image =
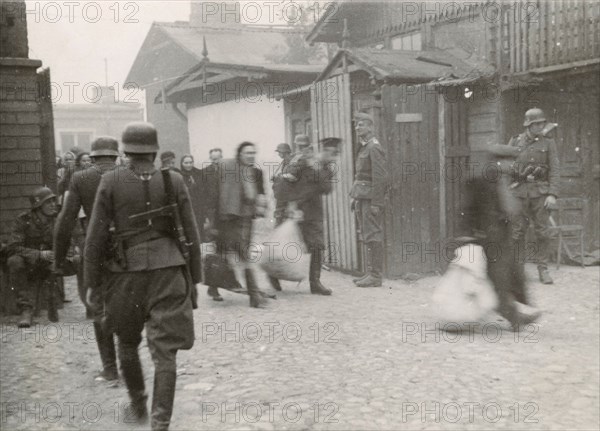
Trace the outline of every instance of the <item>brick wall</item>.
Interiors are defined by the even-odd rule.
[[[0,125],[0,239],[5,240],[9,234],[13,221],[18,214],[30,208],[28,197],[34,189],[45,183],[42,174],[42,161],[41,116],[38,84],[39,78],[36,69],[42,65],[39,60],[1,58],[0,63]]]

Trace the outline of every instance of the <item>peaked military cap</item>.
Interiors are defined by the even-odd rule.
[[[327,137],[329,138],[324,138],[320,140],[320,143],[323,148],[332,147],[336,148],[340,146],[341,140],[340,138],[332,137]]]
[[[164,151],[160,156],[161,161],[167,161],[176,158],[175,153],[172,151]]]
[[[300,135],[296,135],[294,141],[294,142],[298,147],[302,148],[310,145],[310,138],[306,135],[302,134]]]
[[[370,114],[362,112],[359,112],[354,115],[355,122],[356,121],[367,120],[371,122],[372,123],[374,123],[374,119],[373,118]]]

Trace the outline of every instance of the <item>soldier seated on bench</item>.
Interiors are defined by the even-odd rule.
[[[18,306],[21,316],[18,323],[18,327],[30,327],[32,323],[32,311],[33,311],[36,286],[47,279],[54,276],[52,268],[54,258],[53,251],[53,234],[55,218],[57,214],[56,196],[48,187],[38,187],[30,197],[32,209],[19,215],[16,220],[8,247],[8,253],[9,257],[7,263],[11,288],[15,291]],[[68,259],[69,263],[64,268],[63,275],[75,275],[79,256],[74,256]],[[48,306],[48,317],[51,322],[59,321],[55,303]],[[50,301],[55,300],[53,286],[50,290]]]

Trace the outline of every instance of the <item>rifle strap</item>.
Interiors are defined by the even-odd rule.
[[[147,173],[143,173],[140,177],[142,181],[144,197],[144,201],[146,206],[146,210],[149,211],[151,210],[150,184],[151,174]],[[152,226],[152,218],[148,219],[148,226]]]

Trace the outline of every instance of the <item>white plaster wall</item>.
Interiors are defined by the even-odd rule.
[[[208,152],[211,148],[218,147],[222,148],[224,158],[231,158],[235,156],[237,146],[244,141],[249,141],[256,144],[257,152],[257,161],[262,164],[266,162],[281,162],[274,150],[279,143],[285,142],[285,125],[283,101],[270,101],[265,97],[264,100],[254,103],[246,101],[230,101],[189,109],[187,112],[191,154],[195,157],[197,167],[201,168],[203,163],[208,161]]]

